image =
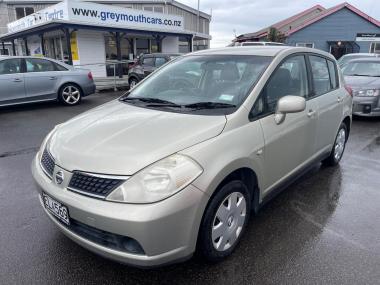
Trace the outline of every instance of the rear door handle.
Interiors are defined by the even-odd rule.
[[[317,111],[312,110],[309,110],[308,114],[307,112],[307,116],[310,118],[313,117],[316,112]]]
[[[338,103],[342,102],[344,100],[340,97],[337,98]]]
[[[58,78],[54,76],[51,77],[49,77],[50,80],[54,80]]]
[[[13,82],[21,82],[23,81],[19,78],[15,78],[14,80],[13,78]]]

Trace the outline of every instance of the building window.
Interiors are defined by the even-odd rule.
[[[296,43],[296,46],[299,47],[303,47],[314,48],[314,43]]]
[[[380,42],[372,42],[370,48],[370,53],[380,53]]]
[[[7,55],[11,54],[9,53],[9,49],[7,48],[4,49],[0,48],[0,55]]]
[[[136,39],[136,55],[139,56],[142,54],[148,53],[150,52],[149,47],[150,47],[150,43],[149,39]]]
[[[145,11],[153,12],[158,13],[164,13],[164,10],[162,6],[144,6],[143,9]]]
[[[16,18],[19,19],[34,13],[34,8],[32,7],[16,7],[15,10],[16,14]]]
[[[155,6],[154,8],[154,12],[157,13],[164,13],[164,11],[163,7],[159,6]]]
[[[153,7],[151,6],[144,6],[143,9],[144,11],[148,11],[153,12]]]

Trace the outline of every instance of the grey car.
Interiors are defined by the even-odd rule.
[[[352,60],[366,58],[370,58],[379,57],[380,55],[375,53],[350,53],[352,54],[347,54],[342,56],[338,61],[339,66],[342,68],[349,62]]]
[[[71,106],[80,103],[82,98],[95,92],[96,87],[90,70],[76,69],[69,65],[50,59],[38,57],[16,57],[0,57],[0,106],[14,105],[16,104],[37,102],[53,100],[58,100],[64,104]]]
[[[380,58],[366,58],[364,59],[358,59],[350,61],[347,65],[343,67],[343,73],[347,84],[352,88],[353,96],[353,114],[361,116],[380,116]]]
[[[337,165],[342,157],[351,127],[352,96],[346,90],[342,76],[332,55],[315,49],[296,47],[272,47],[265,46],[207,50],[189,54],[168,63],[150,75],[129,92],[119,98],[55,127],[45,139],[32,164],[32,172],[37,185],[41,205],[49,218],[64,234],[86,248],[108,258],[137,266],[150,267],[188,259],[197,250],[209,261],[219,261],[231,254],[243,236],[251,214],[256,212],[272,197],[312,165],[321,161],[327,165]],[[194,75],[187,83],[185,76],[181,77],[181,85],[177,83],[178,73]]]
[[[134,88],[138,82],[139,82],[158,68],[176,57],[180,56],[180,54],[170,53],[154,53],[150,54],[145,54],[140,57],[135,64],[129,67],[128,75],[128,79],[130,88]]]

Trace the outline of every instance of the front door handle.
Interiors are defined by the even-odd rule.
[[[21,82],[23,81],[19,78],[15,78],[14,80],[13,78],[13,82]]]
[[[310,109],[308,113],[307,112],[307,116],[310,118],[313,117],[316,113],[316,111],[315,111],[311,109]]]

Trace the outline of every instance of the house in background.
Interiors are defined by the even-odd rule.
[[[241,35],[234,39],[235,42],[256,41],[268,41],[269,28],[275,28],[283,38],[286,44],[296,46],[303,46],[317,48],[332,53],[336,58],[340,58],[343,54],[361,52],[367,53],[372,52],[380,53],[380,22],[361,11],[355,7],[347,3],[343,3],[328,9],[318,5],[313,7],[268,27],[253,33],[249,33]]]

